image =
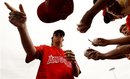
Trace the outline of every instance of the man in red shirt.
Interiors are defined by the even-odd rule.
[[[55,22],[61,20],[65,20],[73,11],[74,6],[73,1],[74,0],[45,0],[44,2],[39,5],[37,10],[37,14],[39,18],[42,22],[49,23]]]
[[[70,50],[63,51],[61,48],[62,47],[62,43],[64,39],[63,38],[65,34],[64,31],[59,29],[59,30],[54,31],[52,38],[52,45],[50,46],[46,45],[34,46],[28,33],[27,27],[26,24],[26,15],[22,6],[23,5],[19,5],[19,7],[20,11],[18,11],[12,7],[7,3],[5,3],[5,4],[9,10],[11,10],[9,18],[10,23],[11,23],[15,26],[16,26],[19,32],[21,39],[23,47],[27,54],[26,58],[26,62],[28,63],[35,59],[39,59],[41,61],[40,64],[36,78],[37,79],[74,79],[74,75],[76,78],[81,72],[79,67],[76,61],[74,53]]]

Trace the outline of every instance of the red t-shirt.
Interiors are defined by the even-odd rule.
[[[61,49],[56,48],[58,47],[50,46],[43,45],[36,47],[36,49],[37,51],[35,56],[34,57],[27,55],[26,60],[27,64],[28,63],[36,58],[37,59],[41,60],[41,61],[38,71],[36,79],[74,79],[74,77],[72,71],[72,64],[64,58],[65,54],[64,56],[64,51]]]
[[[130,30],[130,14],[129,14],[126,19],[126,24],[129,30]]]

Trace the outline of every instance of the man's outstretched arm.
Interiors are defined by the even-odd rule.
[[[36,51],[35,47],[34,47],[30,37],[28,33],[28,31],[26,25],[26,15],[23,8],[21,4],[19,6],[20,11],[18,11],[7,3],[5,2],[6,7],[11,11],[9,14],[9,19],[10,23],[17,27],[18,30],[20,35],[22,44],[27,54],[35,55]]]
[[[95,4],[85,13],[80,22],[78,25],[78,26],[77,30],[82,33],[85,33],[91,26],[92,21],[96,14],[99,12],[106,6],[107,2],[111,1],[109,0],[97,0]]]

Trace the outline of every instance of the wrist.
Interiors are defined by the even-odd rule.
[[[76,64],[77,63],[76,60],[71,61],[72,64]]]
[[[23,25],[20,25],[16,28],[19,30],[25,29],[26,28],[26,24],[21,24]]]
[[[107,40],[107,45],[109,45],[113,42],[111,40]]]
[[[103,60],[106,58],[105,55],[106,54],[102,54],[101,56],[100,54],[100,59]]]

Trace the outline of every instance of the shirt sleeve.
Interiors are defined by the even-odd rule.
[[[130,14],[129,14],[126,19],[126,24],[129,30],[130,30]]]
[[[26,57],[25,62],[28,63],[34,60],[34,59],[38,59],[41,60],[43,55],[44,50],[44,46],[42,45],[38,46],[34,46],[36,49],[36,54],[35,55],[31,55],[27,54]]]

